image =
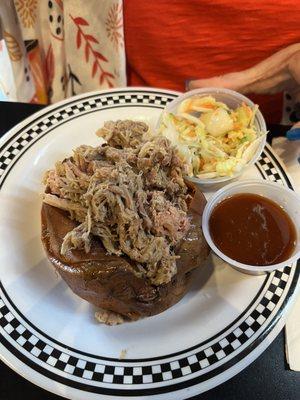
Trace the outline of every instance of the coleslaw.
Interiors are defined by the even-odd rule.
[[[217,177],[230,176],[239,171],[249,162],[255,153],[261,140],[267,132],[260,132],[254,123],[256,113],[258,109],[257,104],[252,108],[243,103],[235,109],[230,109],[225,103],[216,101],[212,96],[195,96],[181,102],[177,109],[176,114],[164,112],[159,129],[159,133],[168,138],[173,145],[177,146],[180,155],[186,163],[188,176],[194,176],[201,179],[208,179]]]

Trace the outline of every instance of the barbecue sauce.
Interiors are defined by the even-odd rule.
[[[213,210],[209,222],[209,227],[212,239],[219,250],[232,259],[245,264],[251,265],[264,266],[276,264],[286,260],[291,256],[296,244],[296,229],[291,219],[285,211],[278,205],[274,202],[262,196],[244,193],[235,195],[220,202]]]

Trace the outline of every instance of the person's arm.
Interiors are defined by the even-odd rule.
[[[188,90],[205,87],[220,87],[229,88],[244,93],[271,94],[283,91],[288,91],[296,100],[300,102],[300,42],[279,51],[256,65],[243,71],[227,74],[206,79],[193,80],[188,82],[187,86]]]
[[[283,91],[287,91],[293,98],[296,103],[300,103],[300,42],[289,46],[281,50],[254,66],[243,71],[227,74],[206,79],[191,80],[186,85],[188,90],[206,87],[221,87],[231,89],[246,94],[250,93],[261,94],[273,94]],[[300,139],[300,122],[297,122],[287,134],[288,140],[296,140]]]

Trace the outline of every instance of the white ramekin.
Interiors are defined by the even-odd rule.
[[[236,182],[229,184],[224,187],[211,196],[205,207],[202,218],[202,226],[204,235],[207,242],[216,255],[217,255],[237,270],[249,274],[257,275],[269,272],[286,266],[296,261],[300,256],[300,196],[290,189],[284,187],[276,183],[266,181],[254,180],[243,180],[245,181]],[[239,193],[250,193],[260,195],[272,200],[284,209],[293,221],[296,229],[297,236],[295,249],[292,254],[287,260],[277,264],[266,266],[257,266],[244,264],[232,259],[219,250],[212,240],[209,229],[209,222],[210,216],[215,206],[225,199]]]

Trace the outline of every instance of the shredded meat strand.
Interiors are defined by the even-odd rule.
[[[147,277],[155,285],[167,284],[176,273],[176,257],[173,250],[189,229],[189,223],[187,215],[187,188],[183,179],[184,166],[179,158],[175,149],[165,137],[147,137],[148,126],[142,122],[126,121],[108,121],[99,132],[108,142],[98,147],[81,146],[74,150],[72,157],[56,163],[55,168],[47,172],[44,178],[44,183],[47,188],[43,202],[70,212],[70,217],[78,222],[78,226],[65,236],[60,252],[65,256],[71,249],[82,249],[86,252],[90,252],[92,235],[99,236],[108,254],[125,255],[137,263],[137,274]]]

